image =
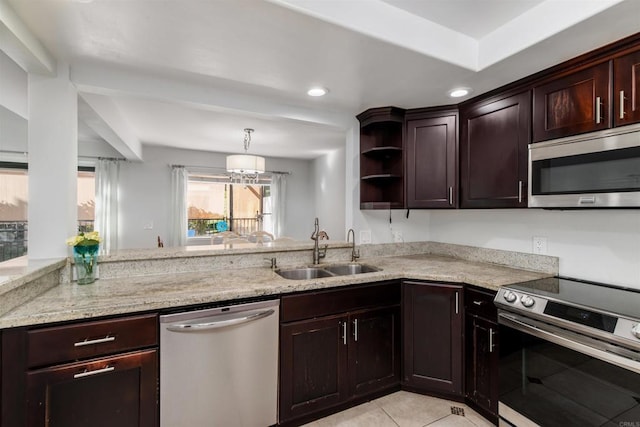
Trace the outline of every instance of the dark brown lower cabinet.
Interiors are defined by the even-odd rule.
[[[403,378],[402,382],[403,388],[411,391],[422,392],[454,398],[461,398],[463,394],[463,294],[463,286],[452,284],[412,281],[404,281],[403,287],[404,357]]]
[[[468,287],[466,295],[467,306],[466,311],[466,394],[467,402],[477,411],[492,422],[497,423],[498,419],[498,402],[499,394],[498,375],[499,355],[498,350],[499,340],[496,307],[492,304],[495,293]]]
[[[158,427],[158,322],[156,313],[91,321],[76,322],[53,326],[11,328],[1,331],[1,380],[0,426],[5,427]]]
[[[158,359],[157,350],[153,349],[83,362],[50,367],[27,372],[27,426],[68,427],[113,427],[149,427],[157,425],[157,375]]]
[[[340,290],[330,290],[283,297],[281,308],[280,347],[280,381],[279,420],[281,424],[297,425],[363,401],[368,397],[399,387],[401,363],[400,356],[400,283],[395,281]]]

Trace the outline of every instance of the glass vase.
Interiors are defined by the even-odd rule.
[[[99,245],[84,245],[82,246],[74,246],[73,251],[75,266],[77,281],[78,285],[83,285],[93,283],[96,277],[96,268],[98,260],[98,253]]]

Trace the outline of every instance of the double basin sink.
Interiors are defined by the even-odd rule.
[[[305,280],[319,278],[352,275],[381,271],[381,269],[365,264],[355,263],[349,263],[347,264],[331,264],[312,267],[288,268],[278,269],[274,271],[284,278],[294,280]]]

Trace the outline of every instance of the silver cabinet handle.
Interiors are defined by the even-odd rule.
[[[353,320],[354,330],[354,341],[357,342],[358,340],[358,320],[357,318]]]
[[[458,314],[459,312],[459,294],[456,290],[455,295],[455,313]]]
[[[453,205],[453,188],[451,185],[449,188],[448,197],[449,205]]]
[[[347,343],[347,322],[345,321],[346,322],[342,322],[342,335],[343,345],[346,345]]]
[[[494,333],[493,328],[489,328],[489,352],[492,353],[494,348],[493,339],[493,337]]]
[[[624,111],[624,101],[625,99],[624,92],[622,89],[619,93],[620,97],[619,101],[620,103],[620,108],[619,106],[620,111],[619,115],[619,119],[624,119],[625,112]]]
[[[474,300],[473,303],[474,304],[480,306],[485,302],[481,301],[478,301]]]
[[[217,329],[254,321],[271,315],[274,313],[274,309],[270,309],[229,319],[217,321],[192,324],[187,323],[183,324],[174,324],[167,326],[167,331],[178,332],[192,332],[197,331]]]
[[[522,193],[523,181],[521,180],[519,181],[518,182],[518,203],[522,203]]]
[[[74,347],[80,347],[84,346],[97,344],[115,341],[116,337],[110,336],[105,336],[107,337],[96,339],[90,340],[86,339],[83,341],[78,342],[74,343]]]
[[[596,112],[596,124],[600,124],[601,122],[601,97],[596,97],[596,106],[595,104]]]
[[[85,371],[80,373],[74,374],[74,379],[86,377],[98,374],[109,372],[114,370],[116,368],[109,366],[108,366],[104,368],[91,371]]]

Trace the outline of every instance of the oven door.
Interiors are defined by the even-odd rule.
[[[500,332],[499,393],[499,407],[500,425],[557,427],[617,426],[640,426],[640,354],[509,312],[499,311]]]

